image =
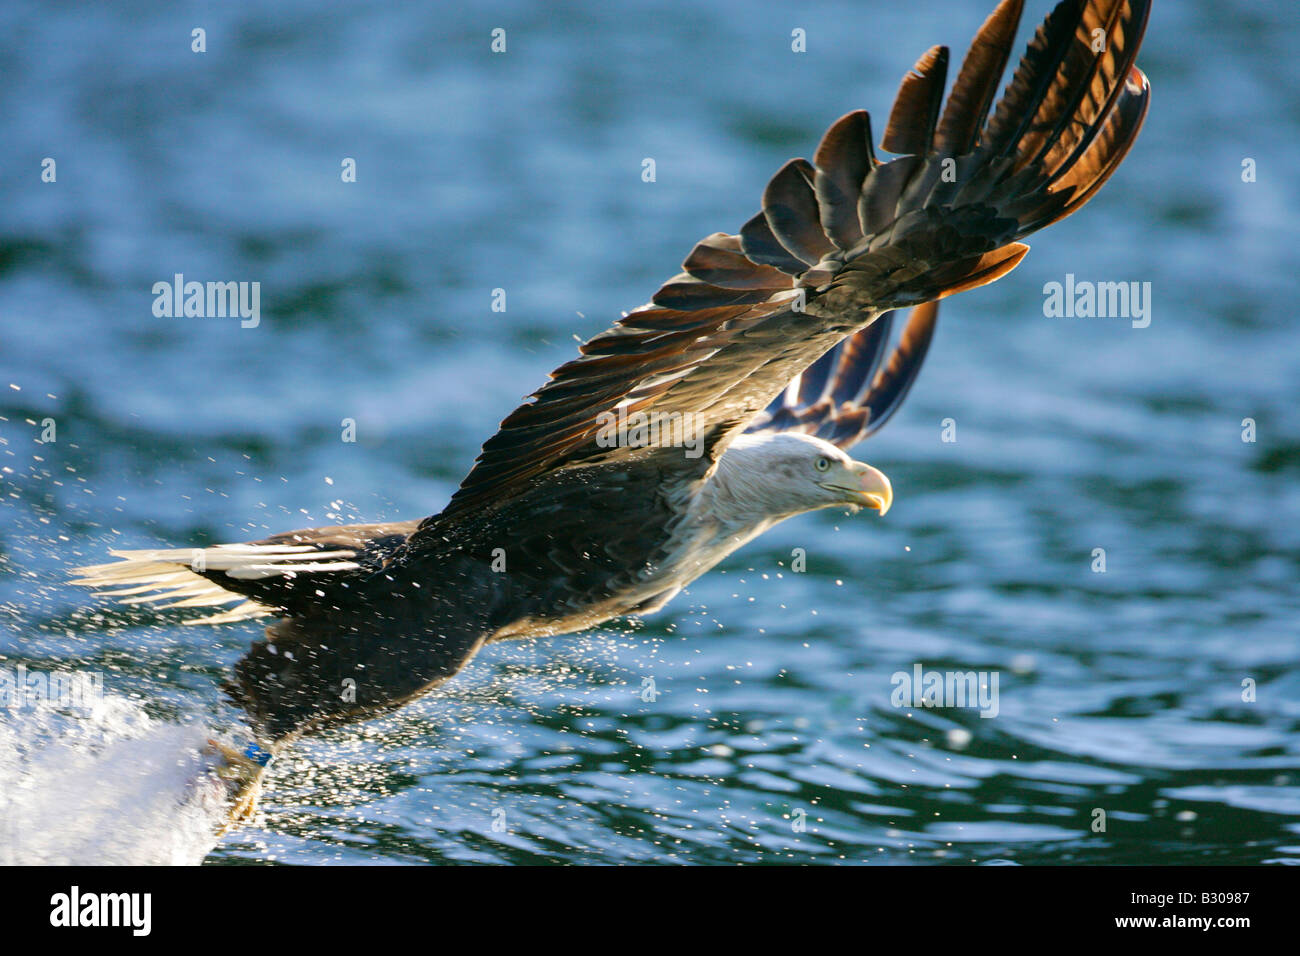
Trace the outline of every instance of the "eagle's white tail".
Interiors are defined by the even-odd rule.
[[[354,550],[325,550],[309,545],[265,544],[224,544],[208,548],[187,550],[111,550],[118,561],[74,569],[75,583],[96,589],[99,594],[115,597],[125,604],[149,604],[161,608],[235,606],[219,613],[184,622],[188,624],[215,624],[245,620],[270,614],[272,609],[225,588],[199,572],[220,573],[235,580],[255,580],[279,576],[292,577],[300,573],[344,571],[359,568]]]

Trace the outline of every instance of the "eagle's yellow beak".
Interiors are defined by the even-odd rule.
[[[861,496],[863,506],[877,510],[882,517],[889,509],[892,503],[893,495],[891,483],[886,475],[877,469],[863,462],[854,462],[853,471],[859,477],[860,487],[857,491]]]

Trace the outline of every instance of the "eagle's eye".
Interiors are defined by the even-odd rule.
[[[814,464],[817,471],[822,472],[828,471],[831,465],[830,461],[825,457],[819,457]]]

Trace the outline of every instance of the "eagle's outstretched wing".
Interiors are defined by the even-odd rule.
[[[943,106],[948,53],[943,46],[930,49],[904,78],[880,146],[902,156],[882,164],[872,151],[869,115],[859,110],[839,119],[826,133],[812,162],[792,160],[767,184],[762,210],[735,235],[715,234],[698,243],[676,275],[645,305],[581,346],[581,356],[552,372],[551,380],[502,422],[444,512],[428,519],[411,543],[470,512],[498,508],[559,469],[641,455],[644,450],[611,448],[597,440],[608,416],[623,411],[689,417],[715,459],[734,435],[751,425],[793,379],[848,336],[860,333],[887,310],[923,303],[992,281],[1014,268],[1028,249],[1017,240],[1079,209],[1112,173],[1133,143],[1146,112],[1150,88],[1134,62],[1149,11],[1150,0],[1062,0],[1039,29],[995,110],[989,111],[1019,23],[1024,0],[1003,0],[978,33]],[[905,366],[895,384],[903,389],[910,380]]]

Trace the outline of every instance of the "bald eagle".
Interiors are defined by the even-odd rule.
[[[131,602],[162,602],[163,607],[233,606],[200,621],[214,624],[268,615],[277,619],[238,662],[226,688],[268,751],[305,732],[390,711],[450,679],[488,641],[570,633],[661,608],[685,586],[775,522],[828,506],[888,511],[894,494],[886,475],[844,452],[887,422],[914,382],[934,333],[938,299],[994,281],[1012,270],[1028,251],[1021,238],[1082,208],[1118,166],[1137,136],[1149,104],[1149,85],[1134,63],[1149,11],[1149,0],[1063,0],[1040,27],[995,108],[991,108],[1020,20],[1024,0],[1002,0],[978,32],[944,102],[949,50],[934,46],[905,74],[879,146],[896,158],[878,159],[867,112],[852,111],[830,126],[812,158],[786,162],[764,190],[761,210],[734,234],[715,233],[700,241],[653,299],[590,340],[501,424],[444,510],[420,521],[312,528],[198,550],[114,551],[120,561],[79,569],[80,582]],[[910,310],[895,346],[890,325],[902,309]]]

